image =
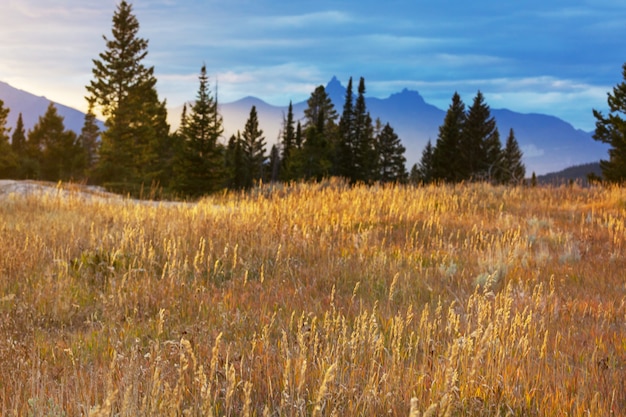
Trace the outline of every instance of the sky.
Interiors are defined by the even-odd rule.
[[[140,25],[139,36],[150,41],[145,64],[154,66],[159,95],[172,108],[194,99],[198,89],[198,73],[205,63],[212,84],[217,81],[219,102],[229,102],[252,95],[278,106],[306,100],[315,87],[336,76],[345,85],[350,77],[365,77],[368,96],[384,98],[405,88],[419,91],[426,101],[446,110],[455,91],[469,104],[480,89],[491,108],[505,108],[524,113],[544,113],[558,116],[580,129],[594,130],[593,108],[606,111],[607,93],[622,80],[622,67],[626,60],[626,2],[622,0],[529,0],[522,1],[476,0],[470,2],[458,0],[341,0],[293,1],[261,0],[130,0]],[[0,81],[80,110],[86,111],[85,87],[92,78],[93,59],[106,49],[103,36],[111,38],[112,19],[118,0],[3,0],[0,22]]]

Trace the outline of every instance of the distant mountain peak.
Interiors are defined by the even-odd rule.
[[[411,90],[405,87],[401,92],[392,94],[390,95],[389,99],[393,100],[404,101],[410,100],[412,103],[419,104],[426,104],[424,99],[419,92],[415,90]]]

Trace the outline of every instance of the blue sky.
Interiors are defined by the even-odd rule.
[[[363,0],[359,1],[191,0],[139,0],[131,2],[140,24],[139,36],[149,39],[147,63],[155,66],[159,93],[172,108],[196,97],[198,71],[205,62],[212,82],[219,80],[219,100],[226,103],[252,94],[276,106],[305,100],[317,85],[327,83],[334,74],[345,84],[349,77],[365,77],[369,96],[386,97],[405,88],[419,91],[428,102],[446,110],[453,92],[458,90],[467,104],[480,89],[491,107],[557,115],[581,129],[593,130],[594,124],[591,108],[606,109],[606,93],[621,80],[621,68],[626,59],[626,2],[610,0],[532,0],[512,2],[490,0],[458,1]],[[112,16],[118,2],[114,0],[4,0],[0,17],[0,81],[74,107],[85,110],[85,86],[91,78],[92,61],[105,47],[102,35],[110,37]]]

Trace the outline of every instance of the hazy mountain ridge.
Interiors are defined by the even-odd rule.
[[[504,144],[511,128],[515,130],[515,135],[524,153],[524,161],[529,177],[533,171],[539,174],[559,171],[571,166],[594,162],[607,158],[608,146],[593,140],[592,133],[576,129],[569,123],[554,116],[534,113],[524,114],[505,109],[492,109],[492,115],[497,121],[502,143]],[[389,122],[401,139],[406,148],[407,170],[414,163],[419,162],[424,147],[429,139],[435,144],[439,128],[443,121],[446,111],[426,102],[419,92],[405,89],[386,98],[366,97],[366,102],[373,119],[380,118],[383,123]],[[288,106],[273,106],[255,97],[247,97],[231,103],[220,103],[220,110],[224,120],[224,134],[226,138],[244,128],[252,104],[258,108],[260,126],[264,131],[267,142],[271,144],[277,141]],[[342,112],[346,88],[334,77],[326,86],[327,93],[333,102],[338,113]],[[302,119],[306,101],[294,103],[294,116],[296,120]],[[462,97],[466,104],[470,104],[474,97]],[[173,109],[171,113],[180,119],[180,110]]]
[[[523,151],[528,177],[533,172],[539,175],[562,170],[568,167],[606,159],[608,146],[592,140],[591,133],[576,129],[570,124],[556,117],[543,114],[524,114],[505,109],[492,109],[492,114],[497,121],[503,144],[511,127]],[[420,160],[422,151],[428,140],[436,142],[439,127],[445,116],[445,111],[427,103],[417,91],[405,89],[386,98],[366,97],[367,105],[373,119],[380,118],[383,123],[389,122],[406,146],[407,169]],[[256,97],[249,96],[230,103],[219,103],[219,109],[224,121],[224,140],[238,131],[242,131],[252,106],[256,106],[260,125],[269,147],[278,141],[283,121],[288,109],[288,102],[283,106],[273,106]],[[8,126],[14,129],[19,112],[23,114],[25,129],[29,130],[46,111],[51,100],[12,87],[0,81],[0,98],[9,109]],[[70,107],[55,103],[67,129],[80,133],[84,120],[84,113]],[[339,115],[343,108],[346,88],[334,76],[325,88]],[[182,110],[181,106],[168,110],[168,119],[174,130],[178,127]],[[293,103],[295,120],[301,120],[306,106],[306,101]],[[474,97],[462,97],[467,105]]]
[[[0,81],[0,99],[4,101],[4,106],[10,109],[7,126],[11,128],[10,135],[14,130],[19,114],[22,113],[23,122],[26,132],[36,124],[40,116],[44,115],[49,105],[53,101],[41,96],[37,96],[29,92],[15,88],[6,83]],[[65,128],[74,132],[80,134],[84,121],[85,114],[79,110],[54,102],[58,112],[64,119]],[[102,130],[103,126],[100,121],[99,125]]]

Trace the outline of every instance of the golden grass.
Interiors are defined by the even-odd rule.
[[[507,188],[479,184],[448,186],[348,187],[338,181],[319,184],[264,188],[245,194],[228,193],[193,204],[141,204],[130,201],[80,198],[78,194],[9,196],[0,203],[0,414],[7,416],[155,416],[159,415],[222,416],[502,416],[624,416],[626,408],[626,296],[625,251],[626,188]]]

